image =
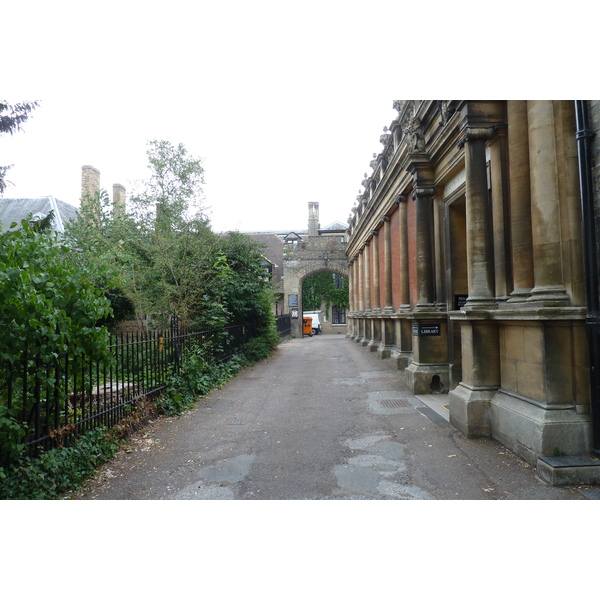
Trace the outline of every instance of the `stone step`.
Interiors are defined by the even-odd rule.
[[[538,457],[537,464],[537,472],[541,479],[552,485],[591,485],[600,484],[600,458],[590,455],[568,455],[566,456],[546,456]]]

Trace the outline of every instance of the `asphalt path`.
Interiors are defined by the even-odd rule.
[[[194,408],[175,418],[159,418],[137,433],[72,499],[126,500],[130,499],[179,500],[337,500],[523,499],[587,500],[579,487],[551,487],[537,478],[535,470],[493,439],[468,440],[435,411],[406,389],[402,373],[367,349],[341,335],[320,335],[282,342],[271,357],[242,372],[222,388],[198,400]]]

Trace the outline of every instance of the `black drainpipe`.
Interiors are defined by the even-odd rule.
[[[595,215],[593,189],[591,139],[595,134],[589,127],[588,108],[586,100],[576,100],[575,104],[580,190],[582,212],[586,277],[587,311],[586,321],[589,345],[592,427],[593,438],[592,442],[594,454],[600,455],[600,305]]]

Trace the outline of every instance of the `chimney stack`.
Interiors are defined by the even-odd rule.
[[[89,196],[93,197],[96,192],[99,192],[100,188],[100,171],[89,165],[84,165],[82,168],[82,188],[81,192],[82,198]]]
[[[91,212],[93,221],[99,221],[100,217],[100,208],[98,200],[98,196],[100,189],[100,171],[90,165],[83,165],[82,170],[81,206],[82,209],[88,208]]]
[[[113,184],[113,218],[116,219],[124,217],[125,213],[126,205],[126,192],[125,187],[121,184]]]
[[[319,224],[319,202],[308,202],[309,209],[308,232],[308,236],[318,236]]]

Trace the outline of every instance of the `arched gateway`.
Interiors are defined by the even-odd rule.
[[[329,272],[348,278],[349,270],[346,252],[346,228],[334,228],[318,229],[318,202],[309,202],[309,226],[308,235],[299,243],[289,244],[289,247],[284,249],[283,264],[283,274],[284,312],[291,314],[292,336],[301,337],[302,313],[302,285],[305,279],[311,275],[323,272]]]

